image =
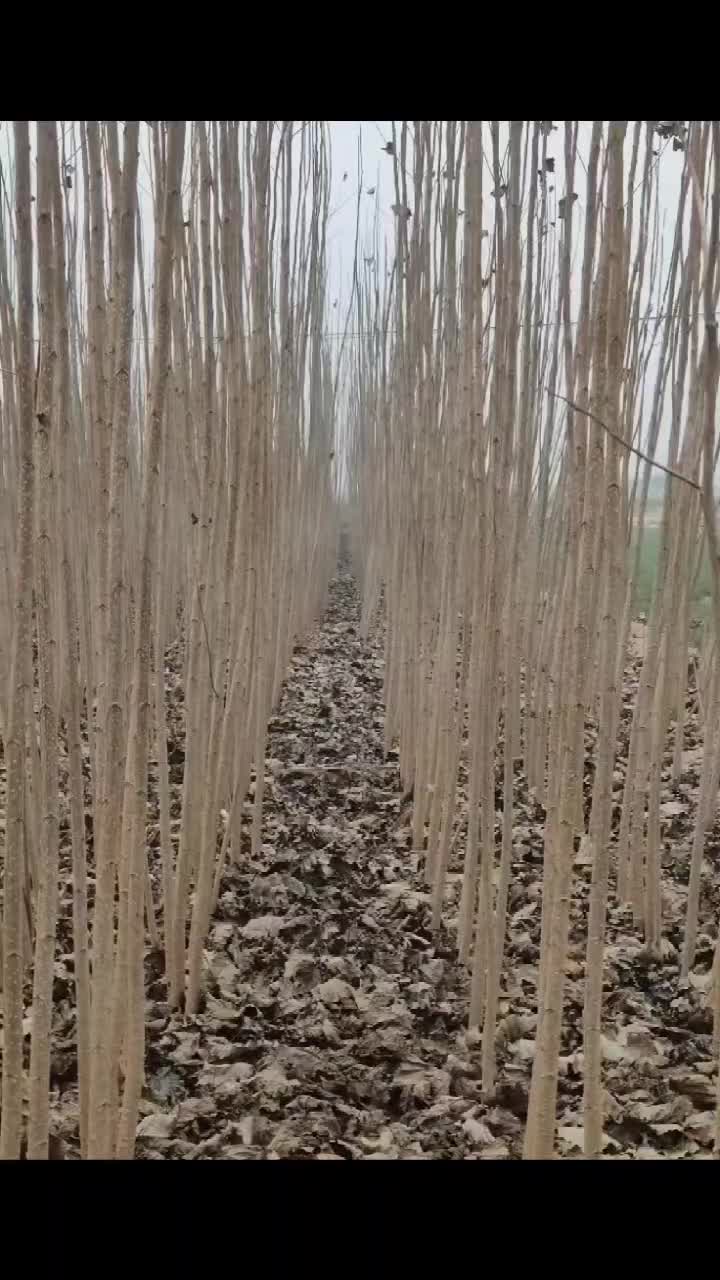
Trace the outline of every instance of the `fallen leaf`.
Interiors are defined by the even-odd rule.
[[[137,1137],[145,1138],[166,1139],[170,1137],[175,1127],[175,1116],[171,1113],[154,1113],[141,1120],[136,1130]]]

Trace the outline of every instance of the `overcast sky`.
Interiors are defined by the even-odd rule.
[[[331,303],[338,297],[338,312],[341,308],[343,289],[348,290],[352,273],[358,181],[358,147],[362,156],[361,249],[371,235],[377,198],[381,231],[393,242],[395,220],[391,207],[394,201],[392,159],[381,150],[392,135],[392,121],[330,121],[329,126],[332,154],[332,181],[328,235],[328,247],[333,293]],[[677,202],[683,163],[683,152],[674,152],[671,146],[661,144],[658,166],[661,205],[666,211],[670,222]],[[580,163],[575,181],[579,196],[577,211],[581,217],[584,206],[584,189],[585,175],[582,164],[587,161],[590,143],[591,122],[580,122],[579,135]],[[562,121],[557,121],[558,131],[551,136],[556,162],[556,183],[558,195],[564,190],[563,164]],[[11,168],[12,122],[0,122],[0,158],[6,175]],[[140,204],[144,212],[150,210],[149,178],[142,153],[148,139],[141,139],[141,157],[139,169]],[[631,123],[626,150],[626,160],[629,165]],[[79,170],[79,157],[74,158]]]
[[[394,202],[393,161],[382,149],[392,135],[392,121],[330,121],[329,125],[332,174],[328,239],[330,299],[329,303],[328,332],[339,337],[344,326],[352,272],[359,182],[358,154],[362,162],[362,190],[360,202],[360,251],[372,251],[372,230],[377,206],[381,238],[386,236],[391,249],[394,242],[395,218],[391,207]],[[683,153],[673,151],[672,145],[658,141],[657,171],[661,208],[664,213],[666,226],[664,260],[667,266],[683,165]],[[577,319],[577,303],[579,291],[579,264],[586,181],[585,166],[589,157],[591,124],[580,121],[578,140],[579,159],[574,185],[578,195],[574,216],[572,298],[573,319]],[[557,131],[551,134],[549,148],[555,159],[555,199],[565,192],[563,156],[563,121],[556,121]],[[143,159],[143,148],[148,146],[147,138],[141,139],[141,159],[139,169],[140,206],[151,228],[151,206],[147,166]],[[0,129],[0,157],[6,177],[11,168],[12,122],[2,122]],[[627,130],[626,164],[629,168],[633,122]],[[493,214],[488,181],[486,185],[488,208],[484,216],[490,223]],[[501,122],[501,151],[507,132],[507,122]],[[146,267],[148,283],[152,278],[151,264],[148,260]],[[146,240],[149,259],[152,241],[151,231]],[[80,156],[74,158],[79,181]],[[654,372],[652,362],[648,373],[652,379]],[[490,141],[488,122],[487,146]]]
[[[360,143],[364,173],[361,212],[361,229],[369,233],[374,215],[375,196],[367,195],[368,190],[375,189],[379,203],[382,226],[392,241],[394,231],[392,159],[381,150],[392,135],[392,121],[329,121],[332,147],[332,190],[330,223],[328,234],[333,276],[348,284],[351,277],[356,215],[358,148]],[[672,146],[659,141],[657,166],[661,207],[665,210],[670,232],[679,195],[684,153],[673,151]],[[574,177],[579,199],[575,209],[580,216],[584,210],[586,174],[583,165],[588,163],[592,121],[579,123],[578,138],[579,163]],[[564,192],[563,121],[556,121],[557,131],[552,134],[549,150],[556,160],[556,188],[558,196]],[[629,123],[626,144],[626,173],[629,168],[633,122]],[[581,220],[576,219],[576,232]]]
[[[381,150],[392,134],[392,121],[329,121],[332,150],[332,189],[330,224],[328,232],[332,302],[338,297],[338,305],[331,314],[339,317],[331,332],[341,329],[350,285],[355,232],[358,154],[360,144],[363,166],[363,190],[360,225],[361,233],[370,238],[377,197],[381,231],[393,245],[395,218],[390,207],[394,204],[393,160]],[[657,177],[663,243],[661,284],[669,262],[685,154],[656,136],[652,180]],[[581,121],[578,130],[578,158],[573,186],[578,196],[573,213],[573,267],[571,279],[571,309],[574,321],[578,320],[583,227],[592,121]],[[556,129],[550,136],[547,153],[555,159],[554,200],[565,194],[564,149],[564,121],[555,121]],[[669,433],[670,409],[667,396],[658,445],[658,458],[666,456]],[[635,226],[637,230],[641,195],[640,184],[645,134],[643,127],[636,171]],[[626,189],[632,153],[634,122],[628,122],[625,147]],[[490,192],[491,182],[486,181],[484,202],[484,224],[491,225],[494,213]],[[648,363],[648,388],[653,386],[657,370],[657,343]],[[641,299],[641,315],[657,315],[657,306],[645,298]],[[501,155],[508,135],[508,122],[500,122]],[[490,153],[489,122],[484,140]],[[647,396],[645,421],[652,398]],[[559,238],[561,222],[553,233]],[[490,252],[490,238],[484,242]]]

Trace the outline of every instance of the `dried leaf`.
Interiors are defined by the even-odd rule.
[[[144,1138],[166,1139],[171,1136],[175,1126],[175,1114],[161,1113],[154,1113],[147,1116],[137,1125],[136,1136]]]
[[[462,1127],[464,1131],[473,1143],[480,1145],[486,1146],[494,1142],[494,1136],[484,1123],[471,1117],[467,1117],[463,1122]]]

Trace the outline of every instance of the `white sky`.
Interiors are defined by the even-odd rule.
[[[391,158],[382,152],[382,148],[392,135],[391,121],[329,121],[332,150],[332,180],[328,237],[328,252],[332,279],[348,288],[351,277],[356,224],[358,184],[358,155],[362,157],[363,176],[360,221],[360,250],[370,240],[377,199],[380,212],[381,226],[392,242],[395,220],[390,208],[394,200]],[[367,194],[374,189],[375,195]]]
[[[376,199],[379,205],[381,235],[387,235],[390,246],[394,243],[395,218],[390,208],[394,202],[393,161],[381,149],[392,136],[392,121],[330,121],[332,150],[331,220],[328,230],[328,245],[332,294],[331,305],[338,298],[338,305],[331,313],[331,333],[342,329],[350,286],[355,235],[358,153],[360,144],[364,174],[360,221],[360,250],[364,242],[370,246]],[[657,176],[663,235],[662,260],[666,271],[670,256],[685,154],[656,136],[654,147],[658,154],[653,166],[652,178]],[[571,279],[571,308],[574,321],[578,318],[584,210],[592,121],[581,121],[578,130],[578,158],[573,186],[579,197],[573,209],[573,273]],[[564,121],[555,121],[556,131],[550,135],[547,154],[555,159],[554,200],[565,194],[564,151]],[[669,430],[669,396],[665,402],[657,454],[661,460],[666,453]],[[643,126],[636,172],[635,223],[637,229],[642,192],[639,188],[642,166],[645,131]],[[629,173],[635,122],[628,122],[625,147],[626,186]],[[653,387],[658,361],[653,352],[648,363],[647,386]],[[489,194],[492,182],[484,183],[487,197],[486,215],[490,226],[494,215],[493,202]],[[508,135],[508,122],[500,122],[501,155]],[[641,300],[641,314],[657,315],[657,309]],[[489,121],[486,143],[490,155]],[[373,187],[376,195],[366,194]]]
[[[394,199],[391,158],[382,152],[382,147],[392,136],[392,121],[329,121],[332,146],[332,176],[331,219],[327,234],[333,277],[348,286],[351,277],[356,215],[358,147],[360,141],[364,172],[361,212],[361,246],[363,232],[370,233],[374,215],[375,197],[366,195],[369,189],[375,188],[380,207],[381,225],[392,242],[395,220],[391,210]],[[670,224],[678,201],[684,155],[658,140],[658,147],[661,153],[657,163],[661,204]],[[579,124],[578,139],[579,162],[576,168],[575,185],[579,198],[575,207],[578,214],[583,213],[586,176],[582,165],[588,161],[592,123],[583,121]],[[549,151],[556,161],[556,191],[559,196],[564,192],[563,121],[556,121],[557,132],[553,133]],[[626,171],[629,167],[633,122],[629,123],[626,144]]]
[[[377,203],[380,237],[386,237],[392,254],[395,228],[393,174],[393,160],[381,150],[392,135],[392,121],[330,121],[331,173],[330,221],[328,227],[328,254],[330,290],[328,332],[339,340],[345,323],[353,263],[358,187],[358,148],[362,163],[362,191],[360,205],[360,252],[372,253],[372,237]],[[666,218],[666,230],[664,260],[667,265],[683,165],[683,155],[658,139],[659,156],[656,162],[661,206]],[[583,166],[589,155],[591,124],[580,121],[578,140],[579,159],[574,184],[578,197],[574,213],[573,284],[574,316],[576,320],[579,288],[579,266],[586,177]],[[563,121],[556,121],[557,131],[550,136],[549,153],[555,157],[555,199],[564,192]],[[139,202],[146,222],[152,223],[148,173],[142,156],[148,139],[141,139],[141,156],[139,168]],[[12,126],[9,121],[0,123],[0,156],[6,180],[11,169]],[[626,165],[629,166],[633,125],[630,121],[626,145]],[[152,265],[149,259],[146,264],[146,281],[152,281]],[[146,237],[147,255],[150,259],[152,232]],[[502,129],[507,130],[507,122],[501,122],[501,150],[504,145]],[[652,359],[648,374],[652,383],[654,372]],[[79,178],[80,160],[78,155],[74,160]],[[664,430],[659,451],[662,456]],[[381,260],[375,269],[383,269]]]

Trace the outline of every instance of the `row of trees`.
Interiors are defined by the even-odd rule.
[[[536,996],[538,1017],[525,1150],[530,1159],[552,1155],[574,858],[580,840],[592,859],[584,1015],[584,1123],[586,1156],[602,1154],[601,1028],[604,951],[609,893],[627,905],[651,955],[659,955],[662,941],[660,803],[663,762],[671,757],[674,778],[681,772],[692,598],[701,554],[710,550],[713,612],[699,669],[705,747],[680,968],[686,975],[694,960],[704,837],[714,818],[720,771],[720,585],[715,503],[720,142],[718,122],[459,122],[395,121],[390,145],[397,229],[394,266],[383,278],[366,254],[356,292],[357,327],[364,333],[350,368],[348,458],[356,549],[363,580],[365,626],[385,591],[386,615],[386,743],[399,738],[402,781],[414,794],[413,847],[422,852],[436,926],[440,921],[457,822],[459,765],[464,752],[469,776],[457,955],[472,972],[469,1024],[483,1028],[482,1070],[485,1089],[494,1086],[497,1011],[504,961],[518,783],[523,778],[545,813],[541,943]],[[657,568],[627,755],[621,763],[618,742],[625,664],[651,474],[658,467],[665,482]],[[670,208],[658,177],[665,156],[678,168],[678,197]],[[720,948],[715,948],[715,1050],[720,1026]],[[590,732],[594,768],[585,780],[586,733]],[[496,813],[496,781],[500,783],[502,813]]]
[[[59,883],[71,874],[81,1149],[91,1158],[132,1155],[144,1064],[145,955],[148,943],[162,949],[170,1004],[196,1012],[201,991],[203,946],[226,858],[240,856],[243,803],[255,772],[251,841],[260,841],[266,728],[295,637],[321,610],[336,543],[332,439],[335,386],[323,338],[330,155],[322,122],[87,122],[15,122],[7,148],[0,215],[0,724],[5,778],[2,919],[2,1103],[0,1155],[18,1158],[27,1116],[27,1155],[46,1159]],[[168,648],[179,641],[184,692],[185,756],[180,816],[171,815],[168,767]],[[159,802],[160,849],[150,855],[146,844],[148,780],[152,775]],[[31,984],[29,1064],[23,1048]]]

